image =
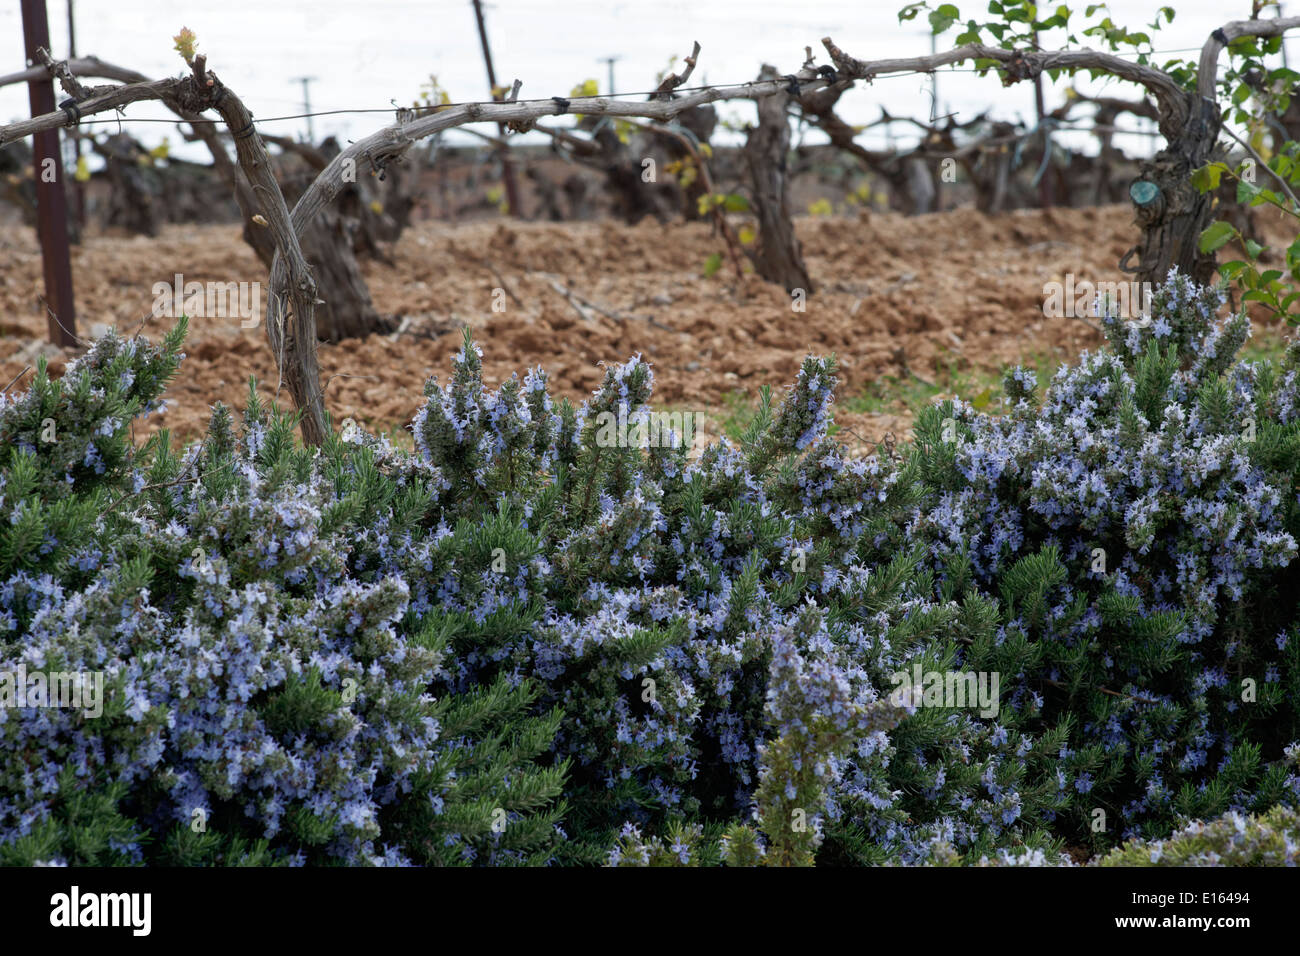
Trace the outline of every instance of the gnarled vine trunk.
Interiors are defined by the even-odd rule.
[[[758,274],[764,279],[782,284],[789,293],[801,288],[809,296],[813,291],[812,283],[802,258],[801,247],[792,227],[787,160],[791,139],[787,113],[791,95],[783,91],[757,99],[758,126],[749,131],[744,153],[752,182],[754,211],[759,224],[756,248],[750,255]],[[776,80],[778,75],[774,67],[765,64],[759,76],[759,82]]]
[[[350,230],[355,226],[337,212],[337,207],[328,207],[302,232],[301,240],[304,254],[312,268],[312,275],[316,282],[318,300],[315,313],[318,338],[324,341],[337,342],[350,338],[391,331],[393,323],[377,311],[360,270]]]
[[[1216,268],[1216,256],[1199,251],[1199,237],[1211,222],[1214,195],[1200,192],[1191,182],[1192,171],[1222,157],[1223,151],[1217,144],[1220,126],[1217,104],[1188,95],[1189,120],[1163,150],[1140,164],[1140,175],[1130,194],[1134,205],[1137,223],[1144,230],[1141,239],[1121,261],[1120,268],[1135,275],[1140,282],[1162,283],[1172,268],[1202,284],[1211,281]]]

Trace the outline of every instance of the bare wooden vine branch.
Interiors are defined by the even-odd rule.
[[[1215,99],[1215,84],[1217,80],[1217,63],[1221,51],[1233,41],[1248,36],[1262,38],[1280,36],[1289,30],[1300,28],[1300,17],[1236,21],[1230,22],[1212,32],[1202,49],[1198,66],[1198,80],[1197,93],[1203,98]]]
[[[92,56],[84,56],[63,62],[74,76],[103,78],[125,83],[135,83],[148,82],[148,78],[138,72],[113,65]],[[48,74],[48,70],[43,66],[39,67],[34,66],[15,73],[0,76],[0,87],[41,78]]]
[[[45,68],[51,75],[57,79],[61,87],[67,95],[77,100],[84,99],[89,95],[67,66],[67,64],[54,61],[49,52],[42,47],[38,52],[38,57]]]
[[[701,48],[697,40],[693,45],[692,53],[685,58],[686,68],[679,74],[670,73],[663,80],[651,98],[666,97],[679,87],[683,85],[691,75],[697,63]]]
[[[1071,71],[1083,69],[1099,70],[1141,85],[1148,89],[1161,106],[1162,133],[1168,123],[1168,135],[1175,133],[1187,114],[1184,92],[1168,74],[1158,69],[1133,62],[1114,55],[1088,49],[1064,51],[1030,51],[1010,50],[978,44],[970,44],[929,55],[878,61],[863,61],[846,54],[828,36],[821,41],[839,72],[851,78],[868,80],[884,74],[903,72],[932,72],[940,67],[972,60],[992,60],[1000,64],[1005,85],[1033,78],[1044,71],[1055,70]]]
[[[182,80],[169,79],[159,81],[136,83],[113,87],[98,93],[77,104],[77,109],[82,117],[98,113],[119,109],[131,103],[150,100],[164,100],[169,96],[176,96],[180,92]],[[70,114],[62,110],[53,112],[0,127],[0,146],[49,130],[56,130],[65,126],[75,125]]]

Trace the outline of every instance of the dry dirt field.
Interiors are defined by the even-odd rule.
[[[749,276],[740,284],[728,265],[707,279],[701,266],[724,246],[704,224],[521,223],[417,224],[395,245],[391,264],[370,261],[363,266],[378,309],[404,318],[402,331],[319,348],[330,412],[382,430],[405,425],[416,410],[428,375],[446,376],[464,324],[474,327],[491,383],[538,363],[548,369],[554,390],[580,400],[600,382],[602,367],[642,352],[656,372],[656,405],[703,412],[716,430],[732,395],[790,384],[805,353],[836,353],[842,371],[841,402],[885,376],[934,378],[948,367],[987,371],[1032,356],[1072,356],[1101,338],[1084,320],[1042,318],[1043,284],[1069,272],[1095,280],[1120,280],[1114,264],[1137,237],[1128,206],[1020,211],[989,217],[969,208],[917,218],[875,213],[855,218],[799,218],[796,226],[816,289],[800,314],[782,289]],[[156,337],[171,320],[150,316],[155,282],[258,281],[265,275],[235,226],[173,227],[156,239],[95,235],[73,250],[79,333],[107,325]],[[193,318],[184,362],[159,423],[181,440],[198,434],[216,400],[242,409],[250,374],[259,378],[265,397],[276,391],[276,369],[261,328],[242,329],[237,318]],[[45,344],[40,254],[31,231],[10,225],[0,233],[0,383],[16,378],[43,351],[58,374],[72,355]],[[908,413],[901,403],[876,413],[837,413],[837,421],[864,442],[907,433]],[[493,289],[505,288],[505,312],[492,312]],[[577,306],[556,287],[576,293]]]

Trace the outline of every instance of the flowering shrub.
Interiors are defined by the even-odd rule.
[[[753,811],[767,730],[772,656],[784,633],[798,632],[798,653],[810,653],[843,698],[844,716],[871,708],[881,687],[857,656],[872,634],[928,635],[947,619],[928,607],[904,608],[898,599],[910,577],[903,561],[876,584],[851,546],[864,527],[901,510],[906,494],[893,491],[879,462],[847,462],[842,447],[823,440],[834,381],[834,362],[809,358],[785,400],[774,410],[769,395],[742,447],[713,446],[692,463],[685,447],[619,448],[596,442],[597,420],[608,411],[634,422],[647,411],[653,374],[640,359],[609,371],[592,401],[578,409],[549,402],[541,372],[531,372],[522,390],[512,380],[494,394],[483,388],[477,349],[467,341],[449,386],[431,385],[415,423],[418,449],[428,464],[451,476],[448,498],[453,514],[491,500],[494,520],[449,531],[444,548],[460,560],[431,566],[441,591],[428,599],[457,622],[457,687],[492,679],[531,677],[546,687],[541,700],[563,712],[554,752],[572,760],[570,830],[599,851],[568,850],[585,859],[601,860],[626,825],[660,827],[690,817],[722,824]],[[830,751],[819,771],[830,786],[804,789],[809,833],[815,833],[848,766]],[[863,755],[885,753],[885,734],[879,730],[860,742]],[[868,624],[855,623],[866,600],[881,604]],[[827,621],[842,605],[845,621]]]
[[[414,452],[352,428],[311,452],[294,443],[294,422],[251,397],[240,424],[218,406],[204,441],[174,453],[164,432],[137,450],[127,441],[129,420],[154,408],[178,359],[182,328],[158,346],[106,337],[58,383],[39,375],[31,393],[1,407],[0,515],[0,670],[102,672],[107,699],[100,717],[68,708],[0,708],[0,862],[746,865],[1063,861],[1065,850],[1105,851],[1134,835],[1164,840],[1188,819],[1295,804],[1300,780],[1282,750],[1299,738],[1300,642],[1293,605],[1300,401],[1295,369],[1233,362],[1248,329],[1243,318],[1217,322],[1215,296],[1175,278],[1156,298],[1156,320],[1142,329],[1107,319],[1113,347],[1062,369],[1043,397],[1023,369],[1008,376],[1009,412],[996,417],[950,402],[919,417],[916,445],[901,455],[854,457],[829,435],[836,363],[809,357],[780,402],[766,391],[747,434],[690,458],[683,442],[617,448],[597,435],[607,413],[634,426],[648,414],[654,375],[640,357],[610,370],[589,402],[552,401],[541,369],[487,389],[477,348],[467,336],[447,385],[431,380],[413,422]],[[985,710],[898,684],[902,674],[998,675]]]
[[[151,460],[117,480],[131,490],[95,515],[90,542],[41,573],[19,569],[0,588],[6,633],[0,637],[0,670],[101,672],[110,697],[98,718],[72,709],[0,708],[0,736],[7,758],[0,766],[0,853],[8,863],[60,859],[70,862],[451,862],[463,859],[525,860],[555,837],[553,802],[564,768],[531,765],[555,734],[556,714],[526,715],[538,691],[528,682],[488,684],[462,696],[435,699],[446,639],[429,627],[409,626],[410,587],[394,575],[354,576],[348,569],[347,516],[386,507],[390,524],[403,509],[382,504],[393,492],[364,481],[334,483],[346,468],[374,478],[368,453],[327,464],[293,446],[291,421],[264,415],[254,396],[237,443],[225,408],[216,409],[207,440],[179,459],[168,452],[165,435],[151,446]],[[159,351],[109,337],[67,374],[78,386],[63,414],[78,423],[100,409],[102,382],[174,363],[179,337]],[[58,453],[46,459],[20,444],[10,452],[6,489],[15,471],[64,467]],[[41,490],[15,507],[48,507],[61,485],[28,481]],[[6,431],[29,413],[21,402],[2,421]],[[87,497],[99,510],[103,498],[93,481]],[[475,748],[505,738],[489,757]],[[87,808],[82,792],[90,789],[98,802]]]
[[[0,392],[0,442],[8,456],[0,476],[0,575],[22,568],[30,573],[53,570],[90,539],[94,519],[111,496],[129,487],[132,448],[125,438],[132,418],[158,409],[163,388],[177,368],[186,325],[182,320],[157,350],[135,340],[113,343],[93,350],[70,368],[62,379],[50,380],[44,358],[40,359],[30,391],[16,398]]]
[[[1193,821],[1166,840],[1145,841],[1135,840],[1095,861],[1101,866],[1300,866],[1300,818],[1293,807],[1278,806],[1260,816],[1246,816],[1234,811],[1207,823]]]
[[[1261,811],[1280,801],[1295,803],[1300,780],[1281,754],[1299,735],[1300,650],[1295,630],[1296,482],[1300,459],[1294,392],[1295,371],[1233,361],[1249,330],[1243,315],[1216,321],[1223,295],[1175,275],[1154,295],[1153,321],[1145,325],[1105,319],[1112,348],[1061,368],[1041,399],[1031,373],[1016,369],[1008,378],[1009,412],[986,416],[956,402],[928,409],[917,424],[916,466],[934,492],[914,513],[902,537],[927,545],[927,562],[946,588],[1000,596],[999,619],[992,642],[973,641],[960,652],[966,667],[1001,670],[1012,691],[998,719],[1005,729],[1033,737],[1056,758],[1047,768],[1067,801],[1060,807],[1043,806],[1043,817],[1057,832],[1101,850],[1115,837],[1167,835],[1181,818],[1216,816],[1229,809]]]

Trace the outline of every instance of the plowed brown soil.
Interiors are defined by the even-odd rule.
[[[796,226],[816,289],[802,313],[793,311],[789,294],[750,275],[739,283],[728,264],[710,279],[701,275],[705,259],[724,248],[703,224],[522,223],[418,224],[392,250],[392,263],[366,262],[366,276],[379,311],[405,317],[403,332],[319,347],[328,405],[337,422],[347,416],[381,430],[406,424],[418,406],[427,375],[447,376],[463,323],[473,326],[484,353],[485,375],[493,384],[536,363],[548,369],[554,390],[581,400],[601,381],[601,362],[618,363],[639,352],[654,365],[657,404],[712,414],[715,424],[730,392],[791,384],[805,353],[836,353],[842,372],[841,396],[854,395],[879,376],[913,373],[927,379],[953,362],[988,369],[1035,354],[1070,356],[1101,341],[1085,321],[1042,317],[1043,285],[1068,273],[1094,281],[1121,280],[1115,263],[1138,236],[1127,206],[1095,209],[1024,211],[989,217],[969,208],[912,219],[891,213],[838,219],[801,218]],[[108,323],[132,333],[151,311],[155,281],[257,281],[265,276],[235,226],[171,227],[158,239],[97,236],[73,250],[79,328],[83,336]],[[279,379],[261,327],[243,330],[237,317],[192,319],[187,355],[160,423],[181,439],[199,434],[215,401],[243,408],[250,374],[272,395]],[[43,350],[57,373],[73,354],[44,345],[46,319],[37,299],[42,291],[40,252],[30,231],[18,226],[0,237],[0,385],[11,380]],[[906,433],[908,415],[900,406],[896,414],[836,416],[866,441]],[[160,336],[171,320],[151,317],[143,334]],[[504,288],[505,312],[492,312],[496,288]]]

